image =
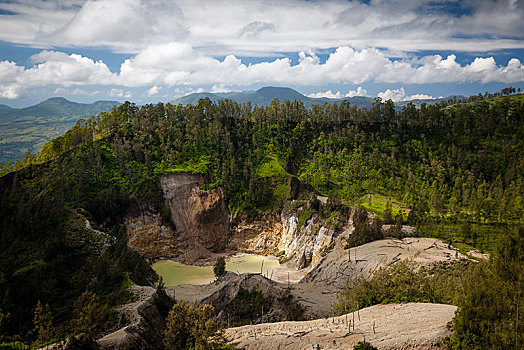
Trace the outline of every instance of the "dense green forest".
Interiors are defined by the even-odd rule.
[[[495,251],[507,233],[512,232],[522,240],[522,231],[517,228],[524,223],[524,97],[517,95],[492,98],[476,97],[462,103],[443,103],[417,108],[411,103],[398,112],[392,101],[376,100],[370,109],[360,109],[347,103],[316,105],[307,110],[300,101],[274,101],[268,106],[254,106],[225,100],[214,103],[205,98],[196,105],[147,105],[140,108],[128,102],[108,112],[80,121],[65,134],[45,144],[38,154],[26,157],[14,170],[9,166],[2,166],[0,182],[0,329],[5,341],[37,339],[33,322],[38,303],[48,306],[61,336],[75,332],[71,311],[85,290],[95,293],[106,306],[126,302],[125,286],[131,282],[149,284],[155,279],[155,275],[137,254],[127,249],[121,221],[126,214],[149,206],[165,212],[157,174],[182,171],[206,173],[212,171],[231,211],[257,214],[279,210],[286,197],[291,177],[297,178],[314,193],[325,196],[342,205],[358,205],[374,210],[387,221],[397,219],[418,226],[420,234],[456,241],[463,246]],[[506,274],[503,266],[493,269],[493,283],[506,283],[510,278],[522,292],[522,272]],[[93,251],[87,238],[79,245],[76,236],[101,240],[85,227],[85,220],[105,235],[106,248]],[[470,314],[463,310],[457,322],[467,334]],[[469,334],[458,343],[482,342]],[[515,259],[522,261],[522,250],[517,250]],[[475,317],[484,318],[482,309]]]

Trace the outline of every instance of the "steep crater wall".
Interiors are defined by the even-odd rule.
[[[205,177],[199,174],[181,173],[160,175],[160,181],[164,196],[170,210],[171,219],[175,226],[175,234],[184,248],[201,247],[214,252],[225,249],[229,239],[229,214],[220,188],[216,188],[205,191],[201,189],[201,185],[209,183],[212,179],[212,175]]]
[[[326,254],[343,241],[342,236],[346,237],[352,230],[352,221],[346,217],[323,218],[317,212],[309,210],[305,205],[289,210],[283,210],[280,215],[268,215],[260,218],[248,220],[241,220],[234,228],[232,242],[233,248],[263,254],[274,254],[280,256],[281,261],[286,261],[289,267],[301,269],[316,265]]]

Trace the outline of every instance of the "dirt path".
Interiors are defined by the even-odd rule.
[[[363,309],[358,312],[333,318],[327,318],[310,321],[298,322],[283,322],[240,327],[227,329],[225,335],[231,344],[241,348],[250,349],[348,349],[364,339],[380,349],[430,349],[437,348],[444,338],[450,335],[447,325],[453,318],[457,307],[450,305],[422,303],[378,305]],[[349,330],[349,325],[354,323],[355,327]]]

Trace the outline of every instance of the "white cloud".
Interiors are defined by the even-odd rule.
[[[403,87],[399,88],[401,89],[396,89],[392,90],[388,89],[386,91],[378,93],[378,97],[379,97],[384,101],[390,100],[390,99],[395,102],[397,102],[403,100],[405,96],[405,91]]]
[[[430,99],[435,99],[435,97],[429,95],[423,94],[415,94],[408,96],[403,99],[403,101],[407,101],[423,99],[427,100]]]
[[[154,95],[158,94],[161,89],[161,87],[156,85],[152,87],[147,91],[147,95],[150,97]]]
[[[355,92],[355,90],[351,90],[344,96],[346,97],[363,96],[364,96],[367,94],[367,90],[363,89],[360,85]]]
[[[216,93],[224,93],[233,91],[222,84],[216,84],[212,86],[211,91],[211,92]]]
[[[414,94],[406,97],[406,95],[404,87],[397,89],[387,89],[386,91],[378,93],[377,97],[380,97],[384,102],[390,99],[395,102],[404,101],[408,101],[420,99],[434,99],[436,98],[429,95],[423,94]]]
[[[70,46],[107,47],[114,51],[136,53],[148,46],[172,41],[185,42],[205,53],[213,55],[261,56],[345,46],[360,48],[372,46],[404,51],[435,50],[487,51],[508,48],[524,48],[522,37],[524,30],[524,5],[522,1],[506,0],[483,0],[455,2],[466,10],[460,17],[446,10],[450,8],[445,2],[424,0],[390,1],[372,1],[368,4],[358,1],[327,0],[319,1],[288,0],[284,1],[242,0],[219,1],[197,0],[154,1],[148,0],[48,1],[40,0],[0,2],[0,9],[12,11],[14,15],[0,16],[0,40],[37,47]]]
[[[128,98],[132,97],[132,93],[129,91],[125,91],[121,89],[115,88],[114,88],[110,90],[109,95],[109,96],[114,97],[123,97]]]
[[[92,97],[92,94],[85,90],[80,88],[76,88],[72,90],[60,87],[59,87],[54,90],[53,94],[58,95],[91,95]]]
[[[334,94],[331,90],[329,90],[325,92],[312,93],[308,95],[308,97],[315,98],[335,98],[337,99],[342,97],[342,95],[339,90],[338,92]]]
[[[85,90],[80,88],[75,88],[71,93],[74,95],[86,95],[89,93]]]
[[[364,82],[378,82],[411,84],[479,82],[483,83],[494,82],[512,83],[524,81],[524,65],[516,58],[511,59],[506,66],[498,65],[493,57],[477,57],[470,64],[462,65],[456,61],[456,56],[452,54],[445,58],[439,55],[430,55],[419,58],[411,56],[398,60],[389,59],[384,52],[375,48],[357,50],[349,47],[340,47],[330,54],[324,62],[313,52],[299,52],[299,62],[294,64],[289,58],[279,58],[246,65],[237,56],[229,55],[220,60],[193,49],[188,43],[168,43],[151,45],[123,62],[118,73],[111,72],[105,63],[76,54],[67,54],[55,51],[43,51],[31,57],[33,67],[25,68],[9,61],[0,61],[0,95],[6,98],[16,98],[26,88],[47,86],[70,87],[110,85],[123,93],[117,97],[131,97],[131,91],[124,92],[121,87],[151,87],[147,93],[151,96],[164,87],[191,87],[214,86],[215,92],[262,83],[267,84],[312,86],[324,86],[328,84],[360,84]],[[366,91],[361,87],[346,93],[328,91],[314,95],[335,98],[365,95]],[[382,93],[398,98],[393,89]]]
[[[0,61],[0,97],[10,99],[17,99],[22,88],[17,82],[18,77],[24,72],[24,68],[11,61]]]
[[[339,91],[338,90],[335,94],[330,90],[329,90],[325,92],[321,92],[309,94],[308,97],[317,98],[334,98],[339,99],[344,97],[365,96],[367,92],[367,91],[360,86],[355,90],[349,90],[347,94],[343,94]]]

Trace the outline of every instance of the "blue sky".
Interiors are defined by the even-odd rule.
[[[267,85],[291,87],[307,95],[333,97],[363,95],[397,100],[494,92],[508,86],[524,88],[524,2],[515,0],[418,1],[410,0],[353,1],[337,0],[310,1],[300,0],[234,0],[212,1],[115,0],[21,1],[0,1],[0,103],[15,107],[29,106],[52,96],[63,96],[77,102],[92,102],[98,100],[129,100],[139,104],[170,100],[195,91],[253,90]]]

